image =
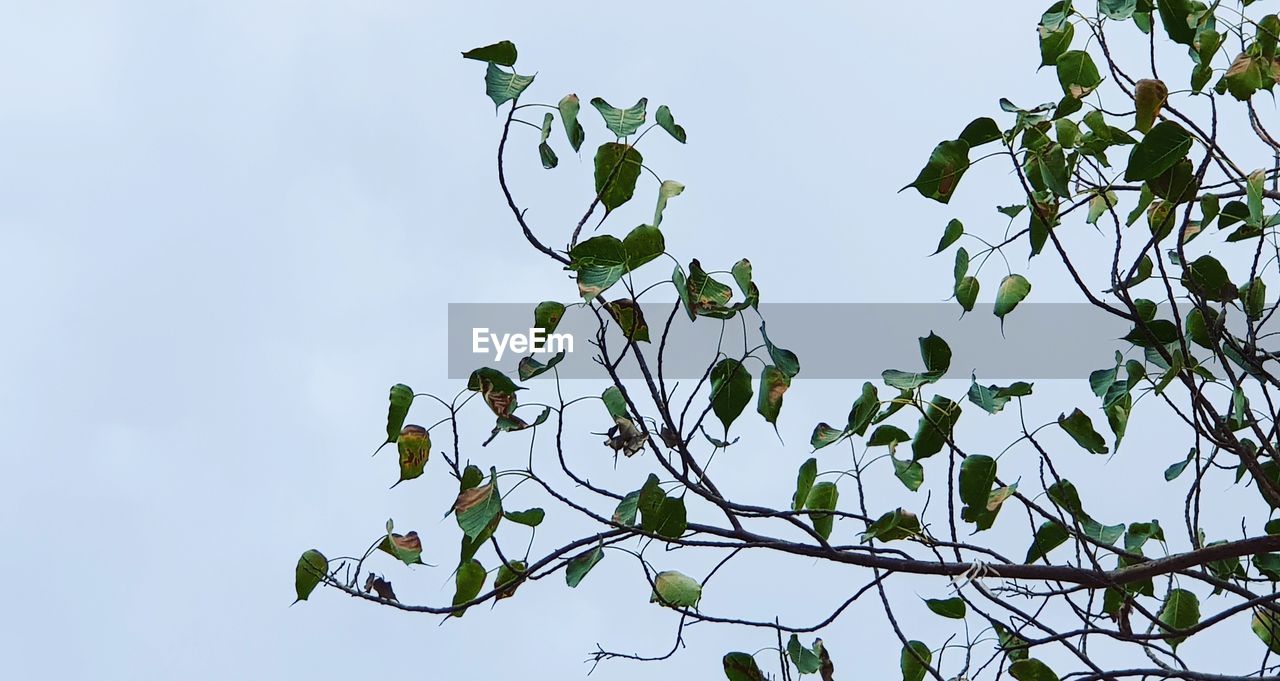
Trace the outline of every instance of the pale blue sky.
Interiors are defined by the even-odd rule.
[[[0,606],[0,675],[15,679],[329,679],[410,674],[435,678],[581,678],[594,643],[649,654],[669,647],[675,618],[648,602],[644,581],[624,559],[610,557],[575,592],[555,578],[523,588],[517,597],[439,627],[437,618],[397,613],[325,591],[291,609],[293,564],[303,548],[356,552],[377,536],[387,516],[422,533],[441,567],[415,571],[380,562],[404,600],[446,602],[457,528],[441,516],[455,489],[435,458],[425,478],[389,491],[395,459],[367,457],[382,430],[387,386],[399,382],[446,395],[443,316],[448,302],[526,302],[574,295],[558,266],[532,252],[513,227],[493,180],[498,124],[482,85],[483,65],[459,59],[459,51],[505,38],[519,44],[519,71],[539,73],[526,99],[553,103],[569,91],[627,106],[641,96],[669,105],[690,136],[687,147],[656,139],[644,150],[649,165],[689,186],[663,221],[669,250],[681,258],[750,258],[769,301],[938,301],[949,290],[950,262],[924,259],[952,215],[995,217],[992,205],[1017,199],[1002,166],[974,169],[950,209],[897,190],[912,178],[932,147],[1008,96],[1028,104],[1057,98],[1052,74],[1033,77],[1037,4],[1007,0],[983,3],[771,3],[91,2],[0,3],[0,300],[9,323],[0,340],[0,571],[11,584]],[[741,452],[725,474],[748,497],[784,505],[812,423],[844,417],[854,384],[789,394],[784,449],[763,429],[765,449]],[[512,171],[532,222],[557,245],[590,196],[589,152],[603,137],[594,119],[580,160],[555,136],[562,167],[546,173],[537,164],[535,131],[516,130]],[[803,618],[864,574],[769,558],[729,575],[703,605],[733,610],[769,593],[784,602],[737,614]],[[761,632],[700,626],[690,631],[690,648],[660,667],[614,661],[595,672],[603,679],[716,678],[723,653],[771,645]],[[824,635],[842,678],[894,678],[898,649],[872,601]],[[942,595],[945,583],[916,582],[895,593],[933,646],[944,636],[912,594]],[[1075,300],[1050,263],[1038,263],[1037,301]],[[593,437],[577,455],[602,477],[615,473]],[[524,450],[514,439],[470,454],[485,465]],[[652,210],[650,185],[643,196],[614,228],[630,227]],[[1159,470],[1184,452],[1158,451],[1134,470]],[[1085,385],[1052,386],[1071,401],[1089,395]],[[627,480],[643,478],[643,462],[616,473]]]

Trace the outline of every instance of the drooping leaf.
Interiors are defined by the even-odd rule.
[[[317,550],[312,549],[304,552],[299,559],[295,572],[295,581],[296,601],[306,601],[314,590],[328,573],[328,562],[326,557]]]
[[[804,508],[812,488],[816,479],[817,471],[817,463],[815,458],[810,458],[803,463],[798,470],[796,491],[793,495],[792,506],[792,511],[799,511]]]
[[[420,477],[423,473],[430,454],[431,442],[427,430],[421,426],[410,424],[403,428],[397,439],[397,445],[400,476],[397,483]]]
[[[1030,564],[1046,556],[1050,551],[1066,542],[1069,536],[1067,528],[1060,523],[1051,520],[1042,523],[1033,536],[1033,542],[1026,555],[1024,562]]]
[[[635,301],[629,298],[618,298],[607,303],[604,308],[618,325],[623,337],[636,342],[650,342],[649,329],[641,308]]]
[[[685,129],[681,126],[675,123],[673,116],[668,106],[660,105],[656,112],[655,119],[658,125],[671,135],[671,136],[682,144],[686,144],[687,136]]]
[[[635,147],[622,143],[610,142],[601,145],[597,150],[594,160],[595,191],[607,213],[626,203],[633,197],[637,181],[642,170],[643,156]]]
[[[391,386],[389,398],[389,407],[386,428],[387,438],[386,443],[396,442],[400,434],[414,397],[413,390],[408,386],[401,383]]]
[[[1011,274],[1003,278],[997,291],[994,309],[994,313],[1003,323],[1004,317],[1014,310],[1027,296],[1031,289],[1031,284],[1026,278],[1018,274]]]
[[[1002,133],[994,120],[988,117],[980,117],[970,122],[960,134],[959,139],[967,143],[970,149],[1002,139]]]
[[[718,362],[712,370],[710,377],[711,392],[710,399],[713,411],[724,427],[727,434],[730,426],[750,401],[753,394],[750,373],[740,362],[729,357]]]
[[[810,490],[804,507],[810,511],[819,511],[809,514],[816,532],[825,539],[829,539],[833,529],[834,517],[829,513],[821,513],[821,511],[834,511],[838,502],[839,492],[835,483],[827,481],[815,483]]]
[[[578,115],[580,111],[580,100],[576,94],[570,94],[562,98],[558,105],[558,109],[561,115],[561,120],[570,143],[575,152],[579,151],[585,139],[585,132],[581,124],[578,120]]]
[[[900,665],[903,681],[923,681],[932,660],[932,653],[926,645],[919,641],[912,640],[903,646],[900,658]]]
[[[455,592],[452,603],[456,607],[474,600],[482,590],[487,577],[487,573],[482,564],[475,560],[471,559],[459,565],[455,577]],[[460,610],[453,613],[455,617],[462,617],[466,610]]]
[[[571,588],[576,588],[595,565],[601,561],[604,556],[602,546],[597,546],[569,560],[566,570],[566,583]]]
[[[659,187],[657,203],[655,211],[653,226],[656,227],[660,226],[665,208],[669,199],[679,195],[683,193],[685,186],[682,184],[673,180],[664,180]]]
[[[1058,425],[1071,436],[1085,450],[1095,454],[1105,454],[1109,451],[1102,436],[1095,431],[1090,418],[1077,407],[1069,416],[1064,414],[1059,416]]]
[[[792,351],[775,346],[769,338],[766,331],[766,324],[762,320],[760,329],[761,335],[767,350],[774,365],[789,378],[794,378],[800,371],[799,359]]]
[[[773,365],[766,365],[760,377],[760,391],[757,403],[757,411],[767,422],[776,426],[777,420],[782,406],[783,398],[791,383],[791,379],[777,367]]]
[[[1168,89],[1162,81],[1155,79],[1141,79],[1135,84],[1134,89],[1136,108],[1136,119],[1135,128],[1146,135],[1154,124],[1168,96]]]
[[[917,431],[912,443],[913,459],[917,461],[937,454],[950,438],[953,429],[961,413],[961,406],[941,395],[935,395],[920,420]]]
[[[502,514],[501,497],[497,486],[496,469],[491,469],[490,481],[486,484],[462,490],[456,499],[453,508],[457,522],[466,537],[473,539],[481,534],[491,522]]]
[[[513,596],[527,570],[527,564],[523,561],[512,561],[508,563],[504,562],[499,568],[494,583],[497,601]]]

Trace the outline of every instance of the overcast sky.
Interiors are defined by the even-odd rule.
[[[1030,104],[1058,98],[1051,72],[1035,77],[1037,5],[1019,0],[979,3],[587,3],[298,2],[1,2],[0,22],[0,297],[8,324],[0,339],[0,571],[11,584],[0,603],[0,665],[12,679],[245,679],[386,677],[583,678],[594,645],[653,655],[670,647],[676,618],[652,604],[635,564],[612,554],[574,591],[557,577],[524,587],[517,597],[453,620],[395,612],[325,590],[291,608],[296,556],[312,546],[333,555],[361,551],[389,518],[424,535],[431,569],[377,562],[406,601],[440,604],[450,599],[458,529],[443,513],[457,490],[437,455],[424,478],[387,491],[396,474],[394,452],[375,457],[391,383],[449,396],[462,386],[445,373],[446,305],[451,302],[529,303],[574,297],[573,283],[521,239],[495,185],[494,155],[500,123],[483,91],[483,64],[459,59],[459,51],[508,38],[520,47],[519,72],[539,74],[525,100],[554,103],[568,91],[626,106],[642,96],[671,107],[690,140],[646,139],[646,162],[689,188],[671,203],[663,224],[669,252],[724,267],[749,256],[765,299],[772,302],[937,302],[950,290],[950,260],[925,260],[950,216],[996,217],[992,206],[1018,200],[1003,168],[976,169],[949,209],[902,192],[937,141],[954,137],[973,116],[994,114],[999,96]],[[763,428],[763,448],[723,453],[729,483],[751,500],[785,505],[813,423],[843,418],[858,384],[800,383],[784,409],[785,449]],[[728,614],[808,620],[866,574],[768,558],[725,575],[703,604]],[[590,197],[590,149],[605,138],[593,111],[584,109],[589,138],[580,159],[554,134],[561,168],[539,168],[534,130],[513,131],[512,170],[533,225],[558,246]],[[660,666],[612,661],[595,672],[604,679],[716,678],[721,654],[773,644],[761,631],[698,626],[687,636],[691,647]],[[894,678],[898,648],[873,601],[824,634],[841,678]],[[898,592],[915,635],[939,646],[947,630],[925,616],[915,595],[943,596],[946,584],[934,581]],[[528,438],[513,437],[488,449],[463,452],[485,466],[520,461]],[[1033,278],[1039,302],[1076,300],[1047,261]],[[601,476],[616,474],[605,450],[591,437],[575,456]],[[615,233],[642,221],[652,207],[653,185],[642,183],[635,213],[610,223]],[[617,488],[629,489],[653,464],[642,457],[619,465]],[[697,573],[699,559],[655,551],[661,566]],[[1183,456],[1171,450],[1145,453],[1143,476]],[[1046,389],[1091,405],[1086,384],[1073,382]],[[1109,480],[1127,464],[1119,458],[1082,473]],[[1060,400],[1045,407],[1047,418],[1072,405]],[[1159,426],[1134,424],[1132,440]],[[1106,494],[1092,503],[1124,507]]]

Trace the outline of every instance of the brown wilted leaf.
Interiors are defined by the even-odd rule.
[[[818,651],[820,658],[820,666],[819,670],[820,676],[823,681],[833,681],[833,676],[834,666],[827,651],[821,639],[815,639],[814,646]]]
[[[372,573],[368,574],[363,590],[367,593],[373,592],[377,594],[379,598],[386,600],[398,601],[392,587],[390,582]]]
[[[1236,76],[1244,72],[1250,67],[1252,60],[1247,54],[1241,53],[1233,62],[1225,74],[1226,78]]]

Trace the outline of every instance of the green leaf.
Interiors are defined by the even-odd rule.
[[[1030,564],[1044,557],[1055,548],[1065,543],[1069,536],[1069,532],[1065,526],[1055,521],[1045,521],[1037,530],[1034,535],[1032,544],[1027,553],[1024,562]]]
[[[784,395],[790,386],[791,379],[775,365],[766,365],[760,377],[760,391],[757,406],[757,412],[769,423],[775,426],[781,409]]]
[[[1239,292],[1236,286],[1230,281],[1229,276],[1224,266],[1216,259],[1208,255],[1203,255],[1185,267],[1182,279],[1182,283],[1193,291],[1200,294],[1209,300],[1227,302],[1235,299]]]
[[[1139,144],[1135,145],[1131,152],[1125,174],[1125,181],[1143,181],[1153,179],[1171,168],[1187,155],[1192,145],[1192,138],[1180,124],[1170,121],[1163,121],[1152,128]]]
[[[1265,283],[1260,277],[1256,277],[1239,289],[1239,296],[1248,318],[1255,321],[1262,318],[1266,308],[1266,288]]]
[[[1199,623],[1200,615],[1198,600],[1194,593],[1183,589],[1171,589],[1168,593],[1158,616],[1159,622],[1166,631],[1172,631],[1189,629]],[[1185,640],[1186,636],[1170,636],[1168,640],[1171,647],[1175,650],[1179,644]]]
[[[893,465],[895,477],[901,481],[907,489],[914,492],[922,485],[924,478],[924,472],[923,467],[918,461],[910,460],[900,460],[890,457]]]
[[[997,462],[990,457],[983,455],[969,455],[961,464],[958,482],[960,499],[965,505],[962,511],[962,521],[976,523],[976,531],[988,529],[994,521],[1000,506],[996,506],[994,510],[988,510],[988,503],[997,474]]]
[[[964,232],[962,223],[958,219],[953,219],[949,221],[944,230],[944,234],[940,240],[934,254],[940,253],[956,241]]]
[[[545,301],[535,306],[534,317],[534,327],[542,330],[543,335],[548,335],[554,332],[563,317],[566,310],[565,305],[556,301]]]
[[[742,412],[753,396],[750,372],[739,362],[733,359],[727,358],[720,361],[712,370],[710,378],[711,389],[710,398],[713,411],[721,422],[727,433],[731,424]]]
[[[1261,169],[1251,173],[1247,178],[1247,205],[1249,213],[1248,225],[1262,226],[1264,217],[1262,200],[1264,195],[1265,174]]]
[[[413,390],[408,386],[401,383],[391,386],[389,398],[389,407],[386,428],[387,438],[386,443],[392,443],[397,441],[414,398]]]
[[[457,522],[467,538],[473,539],[481,534],[502,513],[501,498],[497,485],[496,469],[491,469],[490,479],[487,484],[462,490],[455,501],[453,508]]]
[[[723,659],[724,672],[729,681],[765,681],[765,677],[752,656],[744,652],[732,652],[725,655]]]
[[[651,473],[641,490],[637,505],[641,515],[641,527],[646,531],[665,538],[674,539],[679,538],[687,528],[687,513],[683,498],[667,496],[661,489],[658,478]]]
[[[762,320],[760,329],[761,335],[773,364],[789,378],[794,378],[800,371],[799,359],[792,351],[775,346],[767,335],[765,322]]]
[[[517,59],[517,47],[510,41],[505,40],[487,46],[475,48],[462,53],[463,58],[494,63],[503,66],[513,66]]]
[[[903,188],[913,187],[923,196],[945,204],[949,202],[961,178],[970,166],[968,157],[969,143],[963,140],[952,140],[939,143],[931,154],[928,162],[912,183]]]
[[[892,450],[897,444],[910,441],[910,436],[900,428],[896,426],[886,424],[878,426],[869,438],[867,442],[868,446],[889,446]]]
[[[1164,28],[1174,42],[1189,46],[1193,45],[1196,33],[1191,21],[1193,10],[1191,0],[1159,0],[1155,3]]]
[[[539,150],[540,158],[544,169],[550,169],[555,168],[558,164],[558,158],[547,142],[550,135],[554,117],[549,111],[544,116],[543,122],[541,126]]]
[[[664,571],[657,574],[654,581],[654,590],[650,600],[669,607],[696,608],[702,594],[702,587],[699,582],[677,571]]]
[[[798,471],[796,492],[793,494],[792,507],[792,511],[799,511],[803,509],[808,499],[816,478],[817,472],[817,463],[815,458],[811,458],[802,463]]]
[[[1193,447],[1189,450],[1187,457],[1180,461],[1168,467],[1163,474],[1166,481],[1172,481],[1181,475],[1185,468],[1189,464],[1194,460],[1197,449]]]
[[[594,159],[594,167],[595,191],[607,213],[624,204],[632,198],[644,159],[638,150],[627,144],[613,142],[600,145]]]
[[[1137,0],[1099,0],[1099,12],[1110,19],[1118,21],[1124,21],[1130,19],[1133,15],[1137,7]]]
[[[625,109],[615,108],[599,97],[595,97],[590,102],[600,113],[610,131],[620,138],[633,135],[645,121],[646,117],[647,98],[642,98],[632,107]]]
[[[519,511],[505,512],[504,517],[509,521],[524,525],[531,527],[536,527],[541,524],[545,517],[545,513],[544,509],[535,507],[524,511]]]
[[[822,644],[820,639],[816,639],[811,649],[801,644],[797,635],[792,633],[787,645],[787,653],[792,662],[796,667],[800,674],[815,674],[821,669],[821,656]]]
[[[889,386],[901,389],[913,389],[922,385],[933,383],[942,378],[949,368],[952,354],[949,346],[942,338],[931,332],[929,336],[918,338],[920,352],[925,368],[924,373],[907,372],[899,370],[887,370],[882,373],[882,378]]]
[[[1134,553],[1139,553],[1147,541],[1154,539],[1163,543],[1165,540],[1163,530],[1156,519],[1146,523],[1131,523],[1125,533],[1124,540],[1125,550]]]
[[[1254,614],[1251,621],[1251,631],[1274,653],[1280,653],[1280,616],[1266,608],[1254,608]]]
[[[499,568],[495,578],[494,587],[497,592],[496,599],[501,600],[513,596],[527,570],[527,564],[522,561],[512,561],[508,563],[503,563]]]
[[[1068,97],[1079,100],[1091,92],[1102,82],[1102,78],[1090,55],[1085,50],[1064,51],[1057,59],[1056,64],[1058,78],[1064,92]]]
[[[523,76],[510,72],[504,71],[491,61],[487,68],[485,80],[486,86],[486,93],[498,108],[505,102],[516,100],[534,80],[535,76]]]
[[[1059,676],[1040,660],[1033,658],[1025,658],[1012,663],[1009,668],[1009,673],[1018,681],[1059,681]]]
[[[562,350],[548,360],[545,364],[535,359],[531,356],[523,357],[518,364],[517,370],[520,381],[527,381],[550,370],[561,362],[566,356],[566,351]]]
[[[458,606],[473,600],[479,595],[483,588],[487,575],[485,568],[474,558],[460,564],[455,575],[455,593],[452,604]],[[452,614],[456,617],[462,617],[466,610],[459,610]]]
[[[900,657],[900,665],[903,681],[923,681],[932,659],[932,653],[926,645],[919,641],[911,640],[903,647]]]
[[[604,556],[602,546],[597,546],[569,560],[566,569],[566,583],[571,588],[576,588],[587,574]]]
[[[813,449],[817,450],[837,442],[845,436],[845,431],[835,429],[826,423],[819,423],[815,428],[811,436],[810,444]]]
[[[1077,408],[1068,416],[1064,414],[1059,416],[1058,425],[1065,431],[1085,450],[1097,454],[1105,454],[1109,451],[1102,436],[1096,432],[1089,417]]]
[[[578,115],[580,111],[580,100],[576,94],[568,94],[559,102],[558,107],[563,125],[570,143],[575,152],[579,151],[585,139],[585,133],[581,124],[578,120]]]
[[[955,285],[954,292],[957,301],[965,312],[970,312],[973,308],[980,290],[980,284],[979,280],[972,276],[965,276]]]
[[[827,481],[815,483],[810,490],[805,503],[805,509],[812,511],[834,511],[838,502],[839,493],[835,483]],[[810,517],[816,532],[825,539],[829,539],[833,529],[834,517],[829,513],[811,513]]]
[[[904,539],[920,535],[921,527],[918,517],[914,514],[901,508],[884,514],[869,526],[861,536],[861,541],[876,540],[885,542]]]
[[[952,430],[961,413],[961,406],[940,395],[935,395],[920,420],[916,434],[912,444],[913,459],[917,461],[937,454],[950,438]]]
[[[1002,133],[994,120],[988,117],[980,117],[970,122],[960,134],[959,139],[967,143],[970,149],[975,148],[984,144],[1002,139]]]
[[[659,187],[657,203],[655,211],[653,227],[660,226],[665,208],[670,198],[677,196],[683,193],[685,186],[682,184],[673,180],[664,180]]]
[[[425,428],[411,424],[403,428],[397,440],[398,459],[400,474],[397,484],[401,482],[419,477],[424,473],[425,466],[429,458],[431,443],[429,435]]]
[[[1031,284],[1026,278],[1018,274],[1011,274],[1003,278],[997,291],[994,309],[994,314],[1003,321],[1004,317],[1014,310],[1018,304],[1026,298],[1031,289]]]
[[[635,525],[636,521],[639,500],[641,492],[638,490],[625,495],[619,503],[612,517],[612,521],[621,525],[630,527]]]
[[[1042,66],[1051,66],[1056,64],[1058,60],[1070,47],[1074,34],[1074,25],[1069,22],[1064,22],[1059,30],[1051,31],[1042,26],[1040,28],[1040,49]]]
[[[308,600],[310,595],[328,573],[328,562],[326,557],[319,551],[313,549],[304,552],[299,559],[295,572],[295,584],[296,598],[295,602]]]
[[[925,599],[925,603],[930,610],[940,616],[953,619],[963,619],[966,615],[966,605],[962,598],[956,597],[946,599]]]
[[[876,387],[871,382],[864,382],[860,396],[855,401],[851,408],[845,432],[862,436],[874,419],[879,409],[880,403]]]
[[[628,256],[623,242],[611,235],[601,235],[579,243],[568,253],[573,267],[577,272],[577,282],[580,294],[588,301],[607,290],[618,281],[627,270]]]
[[[685,129],[681,126],[676,124],[668,106],[662,104],[657,110],[655,117],[657,124],[683,145],[687,142],[687,137]]]

